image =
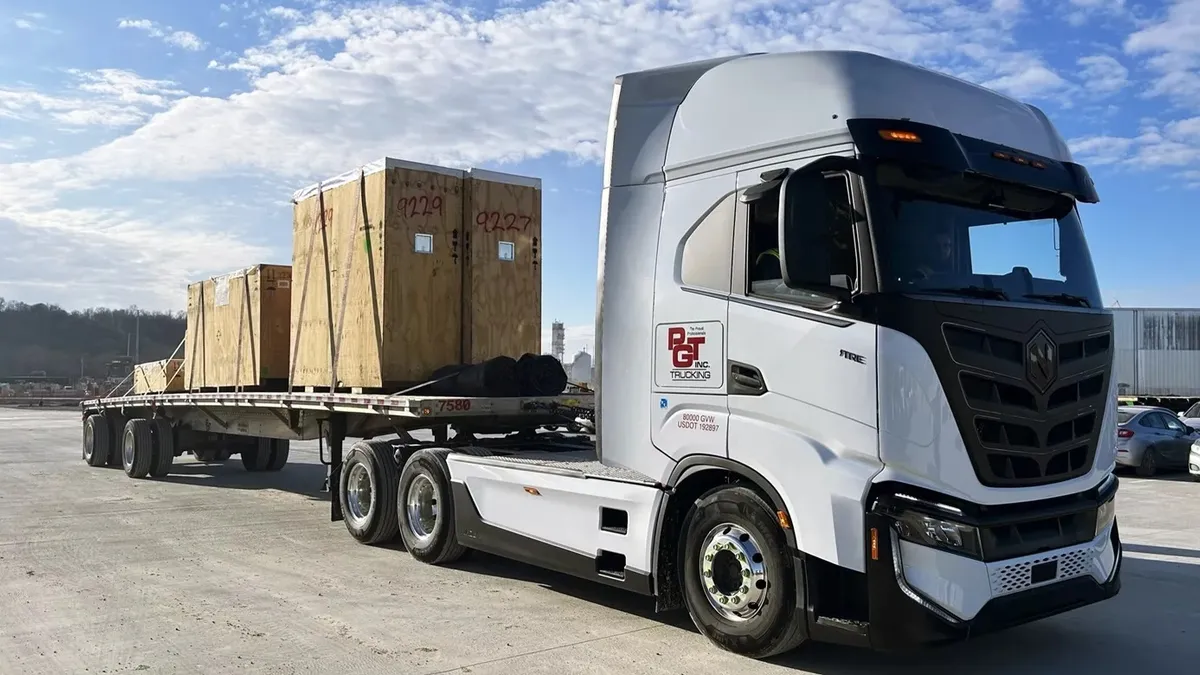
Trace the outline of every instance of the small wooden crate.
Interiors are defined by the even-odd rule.
[[[167,393],[185,390],[182,369],[184,363],[183,359],[173,358],[139,364],[135,365],[133,373],[133,394]]]
[[[292,275],[290,266],[261,264],[189,285],[184,372],[185,389],[277,389],[285,386],[287,377]]]
[[[525,353],[541,354],[541,302],[542,192],[540,179],[472,168],[465,180],[467,230],[470,237],[463,297],[463,361],[476,364],[500,355],[519,357]]]
[[[462,246],[462,171],[387,158],[297,192],[293,197],[293,267],[295,278],[292,301],[290,380],[292,386],[337,389],[388,389],[426,381],[435,369],[459,361],[461,341]]]

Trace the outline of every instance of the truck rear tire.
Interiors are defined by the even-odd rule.
[[[124,428],[122,447],[122,463],[126,474],[133,478],[144,478],[148,475],[151,468],[154,454],[154,441],[151,422],[145,419],[129,419]]]
[[[153,438],[153,453],[152,466],[149,473],[150,477],[159,478],[164,477],[169,474],[175,454],[175,442],[174,429],[170,420],[163,418],[158,418],[152,421]]]
[[[272,439],[271,450],[265,471],[280,471],[286,465],[290,452],[290,441],[283,439]]]
[[[723,486],[707,492],[691,508],[684,522],[680,564],[680,580],[689,614],[698,630],[720,648],[756,659],[765,658],[794,649],[804,641],[806,624],[804,603],[798,603],[793,558],[772,508],[754,490],[739,486]]]
[[[96,467],[106,466],[113,451],[112,434],[108,419],[102,414],[94,414],[85,418],[83,426],[82,457],[89,466]]]
[[[270,462],[274,439],[261,437],[250,443],[239,452],[245,470],[251,472],[259,472],[267,470]]]
[[[450,451],[442,449],[421,449],[409,457],[400,475],[397,502],[401,537],[409,553],[418,561],[430,564],[445,564],[459,559],[469,550],[457,541],[453,503],[446,457]]]
[[[338,489],[344,522],[349,533],[361,543],[374,544],[389,542],[394,539],[398,531],[396,504],[396,492],[399,478],[391,443],[384,440],[357,441],[351,448],[343,462]]]

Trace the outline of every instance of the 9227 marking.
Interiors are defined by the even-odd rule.
[[[483,231],[488,233],[498,231],[527,231],[532,221],[532,217],[511,212],[487,211],[481,211],[476,216],[475,221],[476,225],[481,227]]]

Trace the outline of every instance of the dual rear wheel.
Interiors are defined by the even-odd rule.
[[[355,442],[343,463],[339,491],[345,526],[354,538],[365,544],[382,544],[394,540],[399,535],[410,554],[419,561],[434,564],[444,564],[461,558],[468,550],[457,541],[446,457],[450,451],[445,449],[423,449],[409,455],[399,469],[394,445],[386,439]]]

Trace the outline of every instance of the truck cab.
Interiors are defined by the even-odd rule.
[[[1111,314],[1104,309],[1076,204],[1099,201],[1094,185],[1044,113],[1035,107],[949,76],[874,55],[840,50],[736,56],[623,75],[615,83],[604,168],[596,329],[596,452],[601,463],[649,476],[660,486],[646,567],[661,606],[686,605],[700,631],[723,647],[752,656],[769,656],[811,638],[887,648],[946,640],[1025,622],[1110,597],[1119,590],[1120,543],[1115,520],[1113,343]]]

